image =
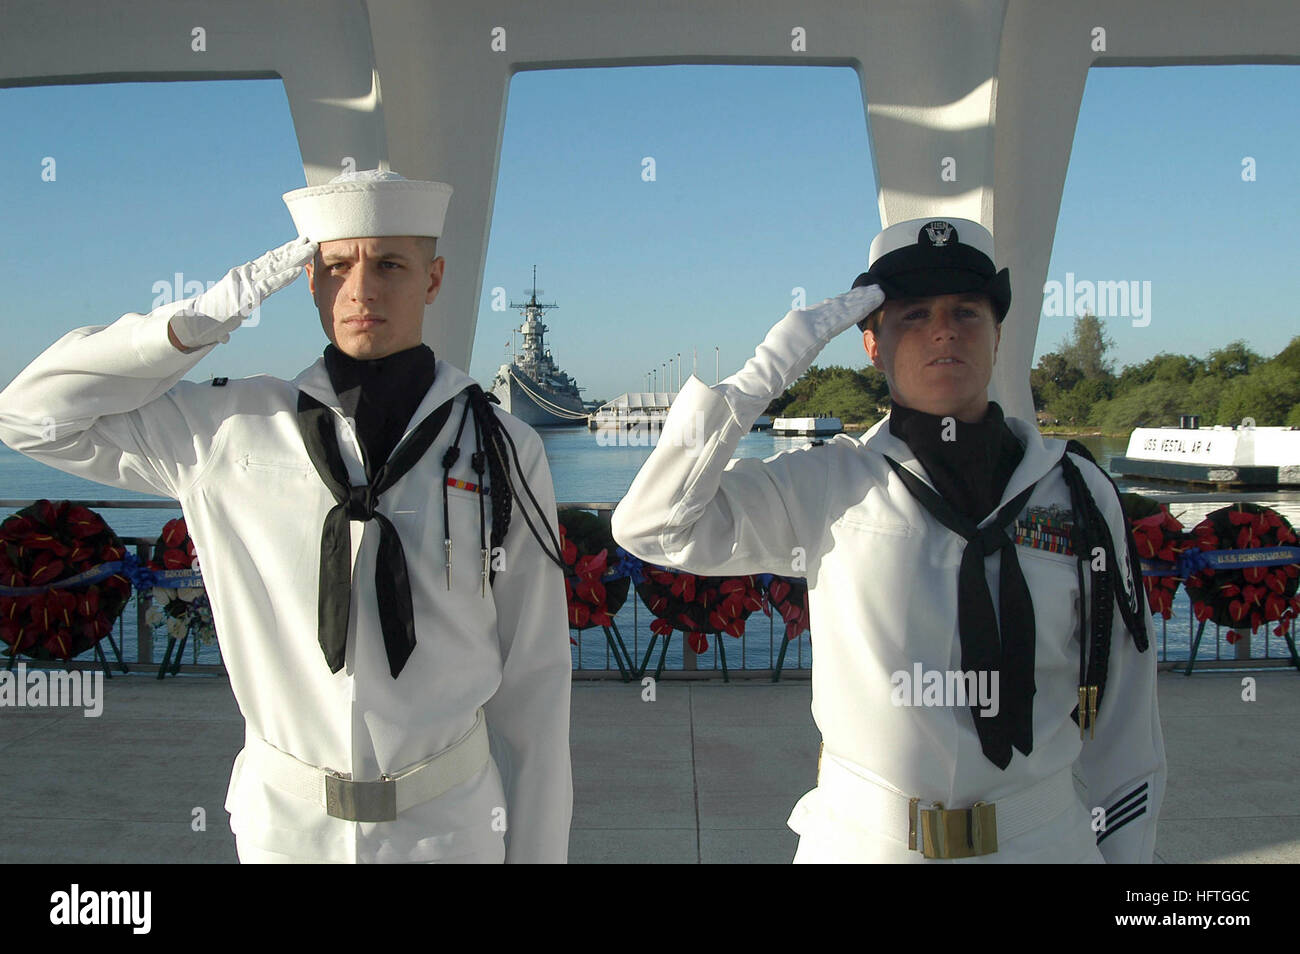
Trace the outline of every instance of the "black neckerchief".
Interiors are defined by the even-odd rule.
[[[1004,770],[1011,760],[1013,747],[1027,756],[1032,752],[1032,708],[1035,692],[1035,621],[1032,600],[1018,561],[1014,539],[1007,531],[1034,490],[1032,485],[1002,507],[992,521],[981,530],[976,525],[996,507],[1025,450],[1006,425],[1000,406],[991,402],[983,420],[972,425],[896,405],[890,415],[891,433],[905,441],[932,479],[935,491],[887,455],[886,460],[917,502],[943,526],[966,541],[958,574],[958,627],[963,672],[999,672],[999,715],[987,719],[976,704],[970,710],[985,757]],[[986,583],[985,560],[997,554],[1000,564],[998,611]]]
[[[354,421],[356,433],[362,449],[366,476],[372,482],[380,466],[386,462],[403,435],[412,416],[433,383],[436,375],[436,356],[428,346],[423,344],[379,358],[359,359],[348,356],[331,343],[324,350],[325,367],[345,415]]]
[[[351,597],[351,521],[378,521],[380,530],[374,585],[384,643],[393,679],[399,675],[416,644],[410,577],[400,536],[388,518],[377,509],[380,496],[416,464],[445,425],[452,409],[454,396],[417,424],[410,439],[393,454],[412,416],[434,380],[436,360],[431,349],[421,345],[377,359],[352,359],[332,344],[325,349],[324,363],[345,415],[352,419],[365,466],[367,484],[351,486],[335,433],[335,413],[305,392],[299,391],[297,423],[309,456],[336,503],[325,516],[322,532],[318,605],[318,639],[331,673],[344,666]]]
[[[997,403],[990,402],[984,419],[977,423],[966,423],[954,418],[952,428],[945,427],[945,419],[895,403],[889,418],[890,432],[908,445],[926,471],[939,494],[960,513],[978,522],[996,507],[1014,472],[1023,458],[1024,448],[1005,423],[1003,411]],[[944,440],[944,436],[953,436],[955,440]]]

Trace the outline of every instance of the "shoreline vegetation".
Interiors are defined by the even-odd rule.
[[[1082,429],[1050,425],[1039,425],[1038,429],[1041,434],[1048,436],[1064,438],[1127,438],[1131,435],[1131,431],[1119,432],[1106,432],[1096,428]],[[843,432],[866,432],[879,421],[867,422],[845,420],[841,418]]]
[[[1108,354],[1114,346],[1097,316],[1076,317],[1073,330],[1054,350],[1041,356],[1029,376],[1039,432],[1055,436],[1128,438],[1135,427],[1178,427],[1180,415],[1199,415],[1201,427],[1240,424],[1245,417],[1253,418],[1257,426],[1300,426],[1300,334],[1271,358],[1259,354],[1238,339],[1201,357],[1162,352],[1141,363],[1124,366],[1118,375]],[[813,366],[764,411],[772,417],[840,417],[846,431],[868,430],[888,413],[890,401],[885,374],[868,364],[861,368]]]

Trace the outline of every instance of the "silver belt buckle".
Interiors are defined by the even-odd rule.
[[[382,822],[393,821],[397,818],[396,795],[396,780],[384,777],[376,781],[354,781],[330,770],[325,777],[326,809],[330,816],[345,820],[363,822]]]

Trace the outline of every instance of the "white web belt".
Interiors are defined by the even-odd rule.
[[[854,771],[852,763],[826,751],[820,761],[818,787],[844,815],[849,810],[853,822],[864,829],[903,844],[931,858],[957,858],[996,853],[998,845],[1042,825],[1067,809],[1077,798],[1069,766],[1019,792],[988,803],[978,802],[973,807],[948,809],[941,804],[908,797]]]
[[[483,710],[479,708],[472,728],[457,741],[442,751],[397,773],[369,781],[351,779],[345,774],[307,764],[257,737],[248,737],[243,763],[273,788],[315,803],[333,817],[351,821],[370,822],[394,821],[400,812],[430,800],[473,777],[489,759],[489,744]]]

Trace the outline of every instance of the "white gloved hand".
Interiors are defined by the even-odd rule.
[[[806,371],[817,355],[829,341],[876,310],[885,301],[885,294],[878,284],[856,288],[808,308],[792,310],[771,329],[752,357],[741,370],[724,380],[718,387],[723,390],[738,420],[743,420],[752,412],[751,422]]]
[[[192,350],[212,343],[229,341],[229,335],[269,295],[293,282],[304,271],[303,266],[314,258],[318,244],[305,237],[299,237],[245,264],[232,269],[211,288],[194,298],[177,303],[179,307],[170,319],[170,326],[175,336],[185,348]]]

